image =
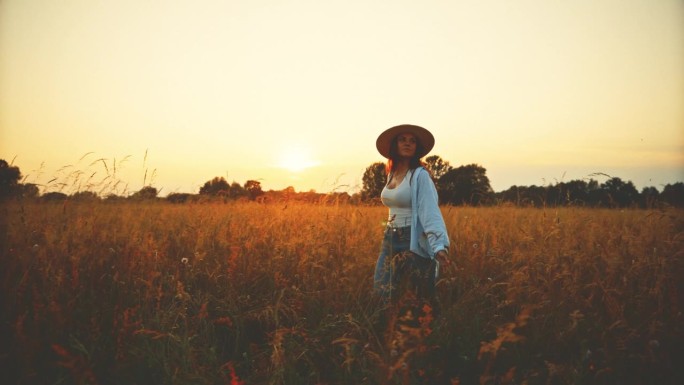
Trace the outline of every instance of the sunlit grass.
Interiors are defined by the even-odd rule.
[[[681,295],[684,218],[681,211],[605,210],[592,209],[444,208],[455,264],[441,272],[437,303],[414,314],[383,309],[371,293],[371,280],[386,211],[381,207],[289,205],[244,203],[171,205],[163,203],[67,203],[3,203],[2,268],[2,345],[0,363],[16,383],[112,383],[244,384],[521,383],[670,383],[683,374],[673,359],[682,351]]]

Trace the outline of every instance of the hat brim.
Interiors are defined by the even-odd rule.
[[[420,144],[420,152],[417,153],[418,158],[422,158],[430,152],[434,146],[435,142],[434,136],[426,129],[420,126],[408,124],[402,124],[390,128],[381,133],[376,140],[376,147],[379,153],[384,157],[388,159],[390,158],[390,150],[393,139],[398,135],[404,133],[410,133],[416,136]]]

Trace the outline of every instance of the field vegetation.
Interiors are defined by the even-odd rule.
[[[443,211],[452,242],[452,265],[441,270],[436,302],[408,312],[404,301],[387,308],[372,295],[372,275],[387,209],[349,205],[267,204],[248,202],[171,204],[164,202],[47,202],[14,200],[0,204],[0,338],[0,371],[7,384],[596,384],[683,384],[684,332],[683,302],[684,212],[680,210],[618,210],[582,208],[444,207]]]

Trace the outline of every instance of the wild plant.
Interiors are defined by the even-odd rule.
[[[451,242],[452,266],[441,268],[434,303],[416,306],[408,297],[389,310],[372,295],[372,272],[379,251],[385,208],[347,205],[259,204],[253,202],[168,204],[163,202],[66,202],[9,201],[0,205],[0,288],[3,292],[0,303],[0,365],[9,383],[76,383],[127,384],[131,383],[264,384],[485,384],[678,383],[684,376],[676,361],[684,341],[681,298],[684,273],[684,214],[678,210],[610,210],[575,208],[542,209],[503,207],[478,208],[443,207]]]

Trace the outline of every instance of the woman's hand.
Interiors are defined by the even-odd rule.
[[[436,258],[440,264],[447,266],[451,264],[451,262],[448,257],[448,253],[444,250],[440,250],[436,255]]]

